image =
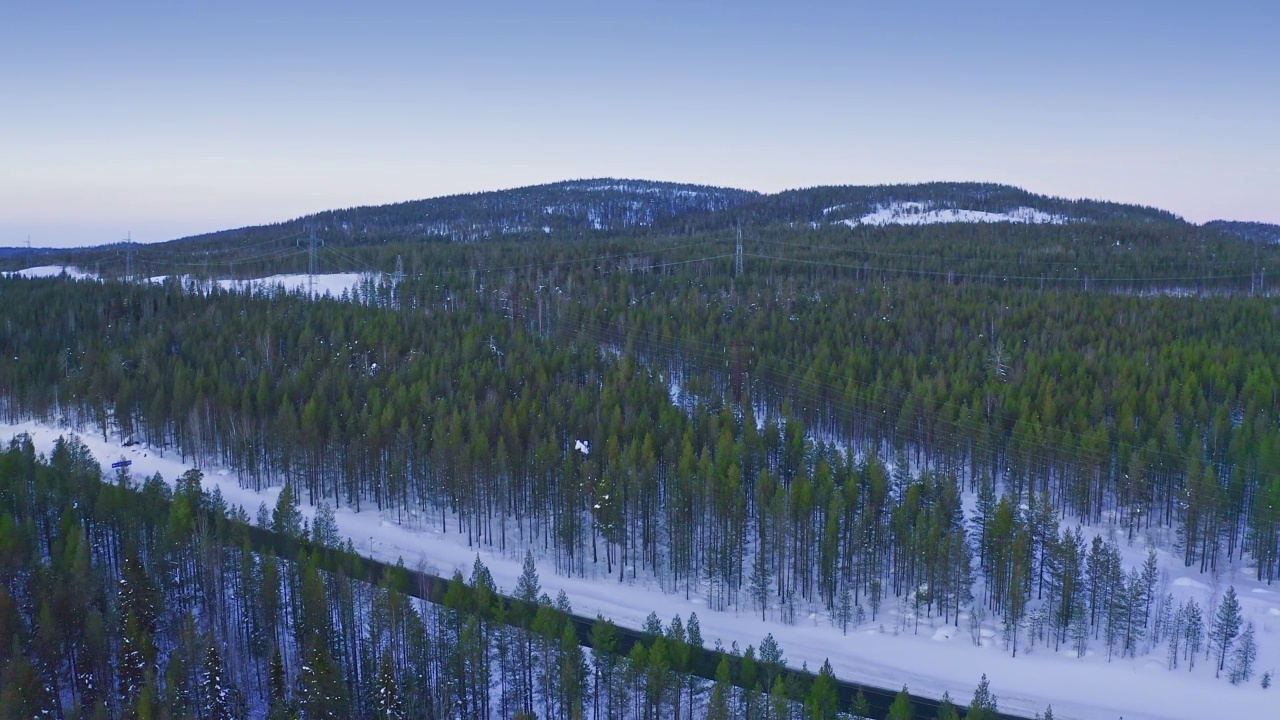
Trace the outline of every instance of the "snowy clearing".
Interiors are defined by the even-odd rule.
[[[95,274],[84,271],[74,266],[48,265],[27,268],[10,272],[0,273],[0,275],[30,278],[42,278],[66,276],[72,279],[97,279]]]
[[[593,578],[555,576],[550,559],[538,560],[543,589],[552,595],[564,589],[578,614],[601,614],[629,627],[640,627],[651,610],[665,621],[697,611],[706,643],[758,644],[766,633],[774,634],[792,666],[816,669],[826,657],[841,678],[887,688],[906,686],[915,694],[937,697],[944,691],[966,704],[981,674],[986,673],[1002,710],[1030,716],[1051,704],[1057,718],[1201,718],[1227,716],[1273,717],[1277,690],[1262,690],[1256,678],[1241,687],[1213,677],[1216,663],[1199,657],[1194,670],[1167,671],[1163,650],[1107,663],[1101,641],[1092,641],[1090,653],[1080,660],[1068,647],[1057,653],[1043,647],[1019,649],[1019,657],[1012,659],[999,640],[999,630],[990,617],[981,628],[982,647],[974,646],[965,615],[956,626],[921,617],[916,630],[909,606],[887,597],[878,618],[842,635],[822,612],[802,611],[796,625],[761,621],[757,614],[710,611],[703,595],[668,594],[643,575],[620,584],[616,576],[604,577],[603,563]],[[402,557],[407,565],[448,576],[457,568],[467,574],[477,554],[461,533],[441,531],[439,513],[424,517],[411,512],[405,525],[368,507],[359,514],[343,506],[336,514],[339,530],[361,552],[390,563]],[[1178,601],[1191,597],[1206,607],[1232,584],[1239,594],[1245,622],[1255,623],[1258,643],[1257,675],[1280,667],[1280,590],[1255,581],[1252,566],[1236,565],[1216,575],[1203,575],[1185,567],[1165,549],[1157,553],[1165,575],[1159,592],[1171,592]],[[134,478],[160,473],[170,483],[191,466],[143,446],[123,447],[114,439],[104,441],[101,432],[80,437],[110,474],[109,464],[119,459],[131,459]],[[243,506],[252,518],[261,503],[273,507],[280,488],[256,492],[240,487],[238,479],[225,469],[204,468],[206,489],[219,488],[228,503]],[[489,547],[478,551],[499,586],[511,591],[520,573],[524,548],[513,541],[505,553]],[[49,453],[57,437],[70,431],[32,422],[0,425],[0,439],[27,432],[40,452]],[[1140,565],[1147,554],[1143,538],[1130,545],[1118,541],[1126,568]],[[1171,545],[1170,531],[1157,531],[1151,540],[1164,549]],[[304,516],[314,517],[314,508],[303,507]]]
[[[921,225],[945,223],[988,223],[1063,224],[1071,221],[1068,217],[1053,215],[1033,208],[1021,207],[1000,213],[964,209],[946,208],[935,209],[930,203],[910,202],[899,202],[878,206],[875,211],[861,217],[835,221],[853,227],[864,225],[882,227],[888,225]],[[824,215],[843,206],[837,206],[823,211]]]
[[[268,294],[276,292],[307,294],[309,288],[313,288],[314,297],[329,297],[340,299],[345,294],[350,297],[354,290],[379,281],[380,276],[369,273],[329,273],[310,276],[306,274],[282,274],[250,279],[231,279],[223,278],[212,281],[223,290],[234,292]],[[1,275],[29,278],[54,278],[64,276],[78,280],[95,280],[100,279],[96,274],[71,266],[50,265],[33,267],[6,273]],[[146,282],[161,284],[172,278],[176,278],[187,288],[194,282],[198,291],[208,293],[210,281],[195,279],[188,275],[159,275],[146,278]]]

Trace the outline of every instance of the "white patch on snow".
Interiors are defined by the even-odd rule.
[[[366,273],[331,273],[312,276],[304,274],[284,274],[252,279],[218,279],[214,281],[223,290],[234,292],[268,294],[274,292],[297,293],[306,293],[309,287],[314,287],[314,297],[324,297],[341,298],[344,292],[350,296],[354,290],[372,280],[376,283],[376,276]],[[163,283],[172,276],[158,276],[147,279],[154,283]],[[190,276],[178,276],[185,288],[190,281]],[[208,283],[200,282],[200,290],[205,291]]]
[[[990,223],[1063,224],[1070,221],[1065,216],[1049,214],[1033,208],[1021,207],[1002,213],[950,208],[933,209],[932,204],[915,202],[897,202],[886,205],[879,205],[875,211],[861,217],[836,221],[851,227],[866,225],[881,227],[888,225],[920,225],[944,223]],[[824,214],[835,209],[830,207]]]
[[[28,278],[39,278],[58,277],[64,275],[72,279],[97,279],[96,274],[85,272],[73,266],[47,265],[49,266],[38,266],[10,272],[2,273],[6,276],[14,276]]]
[[[1172,583],[1173,586],[1198,590],[1207,591],[1210,589],[1208,585],[1202,582],[1189,577],[1177,577]]]

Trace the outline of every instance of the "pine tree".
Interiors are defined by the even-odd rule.
[[[1201,647],[1204,634],[1204,626],[1202,610],[1192,597],[1186,604],[1185,629],[1185,638],[1184,649],[1189,671],[1194,668],[1195,661]]]
[[[730,705],[733,689],[731,682],[731,669],[727,655],[722,655],[716,670],[715,682],[712,689],[707,709],[707,720],[729,720],[731,713]]]
[[[273,649],[268,669],[268,720],[285,720],[292,717],[294,709],[291,700],[283,660],[278,647]]]
[[[1242,620],[1240,605],[1233,586],[1229,586],[1220,605],[1210,632],[1210,640],[1219,657],[1215,677],[1219,676],[1225,665],[1228,651],[1232,643],[1239,633]]]
[[[948,692],[944,691],[943,696],[940,702],[936,716],[936,720],[959,720],[959,714],[950,697]]]
[[[345,699],[344,686],[339,670],[322,637],[317,633],[311,637],[301,671],[300,681],[301,687],[301,706],[305,720],[330,720],[342,717],[345,711]]]
[[[339,548],[341,540],[334,509],[328,502],[322,500],[319,504],[311,529],[311,537],[313,542],[319,545],[330,548]]]
[[[1232,684],[1239,684],[1247,681],[1252,677],[1254,663],[1256,659],[1257,651],[1254,635],[1254,623],[1248,622],[1240,635],[1233,654],[1229,677]]]
[[[224,668],[214,640],[209,637],[200,679],[199,688],[202,716],[211,718],[215,717],[234,720],[234,703],[232,699],[232,689],[224,678]]]
[[[1170,670],[1176,669],[1178,665],[1178,660],[1182,644],[1185,640],[1185,627],[1187,615],[1186,603],[1183,603],[1173,615],[1166,628],[1168,636],[1167,653],[1167,665]]]
[[[768,699],[768,720],[790,720],[791,706],[783,676],[778,675],[772,684]]]
[[[598,616],[593,626],[591,639],[593,672],[595,686],[594,697],[598,714],[602,701],[604,706],[604,716],[611,717],[616,714],[614,703],[615,697],[615,687],[619,684],[616,677],[618,662],[617,654],[619,642],[619,634],[616,625],[601,616]]]
[[[384,651],[381,659],[374,699],[374,717],[378,720],[404,720],[408,717],[400,693],[390,652]]]
[[[870,704],[862,688],[859,688],[851,702],[850,709],[850,713],[856,718],[869,718],[871,714]]]
[[[829,660],[825,660],[811,687],[805,703],[806,717],[810,720],[835,720],[839,709],[838,688]]]
[[[536,603],[541,592],[540,583],[535,560],[531,550],[526,550],[522,568],[522,573],[516,584],[513,596],[522,601],[531,604]]]
[[[902,690],[897,694],[894,701],[891,705],[886,720],[914,720],[915,714],[911,699],[905,685]]]
[[[302,537],[303,527],[303,520],[299,507],[299,502],[291,483],[286,482],[278,496],[275,508],[272,512],[272,530],[293,538]]]
[[[557,670],[559,681],[560,706],[561,716],[572,719],[583,717],[588,671],[584,654],[578,640],[578,636],[573,623],[566,622],[562,634],[560,649],[557,659]]]
[[[967,716],[967,720],[996,720],[998,716],[997,698],[990,691],[988,680],[984,672],[976,689]]]

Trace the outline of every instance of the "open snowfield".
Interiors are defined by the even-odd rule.
[[[351,295],[352,291],[376,276],[366,273],[327,273],[311,276],[304,274],[283,274],[251,279],[218,279],[213,281],[223,290],[247,293],[269,293],[274,292],[297,293],[307,293],[310,288],[316,297],[328,296],[339,300],[344,294]],[[66,276],[71,279],[84,280],[99,280],[97,275],[72,266],[49,265],[27,268],[3,274],[29,278],[44,278]],[[161,275],[147,278],[146,281],[159,284],[174,276]],[[208,291],[209,281],[196,280],[196,285],[202,293]],[[176,276],[186,287],[190,281],[190,276]]]
[[[3,275],[30,278],[60,277],[64,274],[73,279],[95,279],[96,277],[93,273],[89,273],[72,266],[47,265],[27,268],[11,272],[3,273]]]
[[[851,227],[862,225],[878,226],[895,225],[921,225],[947,223],[999,223],[1060,224],[1068,222],[1068,218],[1058,215],[1053,215],[1033,208],[1021,207],[1002,213],[950,208],[934,209],[930,203],[910,202],[900,202],[878,206],[876,211],[859,217],[836,221]],[[824,214],[836,211],[838,207],[825,209]]]
[[[311,276],[304,274],[284,274],[252,279],[219,279],[214,281],[222,290],[246,293],[269,293],[278,291],[288,293],[307,293],[309,289],[317,297],[341,298],[344,293],[349,294],[371,276],[367,274],[355,273],[330,273]],[[163,283],[171,276],[157,276],[149,278],[150,282]],[[202,290],[207,291],[207,283],[196,281]],[[183,275],[181,279],[185,287],[189,278]]]
[[[1040,646],[1028,651],[1022,641],[1017,659],[1004,650],[993,620],[986,621],[983,646],[973,645],[965,616],[957,627],[921,618],[918,634],[904,620],[893,597],[885,600],[880,617],[842,635],[823,614],[799,613],[796,625],[762,621],[756,613],[714,612],[699,595],[667,594],[643,575],[620,584],[615,576],[604,578],[603,561],[596,577],[570,578],[555,576],[550,558],[539,558],[541,582],[550,595],[564,589],[577,613],[603,615],[624,626],[639,627],[652,610],[665,621],[697,611],[707,644],[757,644],[766,633],[774,633],[791,666],[816,668],[828,657],[839,677],[888,688],[907,686],[913,693],[938,697],[944,690],[966,704],[982,672],[987,674],[1002,710],[1031,716],[1051,703],[1057,718],[1154,718],[1275,717],[1278,689],[1262,690],[1257,680],[1263,671],[1280,669],[1280,589],[1255,582],[1252,568],[1241,564],[1212,577],[1182,567],[1180,561],[1161,550],[1158,558],[1166,573],[1160,592],[1171,591],[1178,600],[1192,596],[1205,607],[1233,583],[1240,597],[1245,621],[1255,622],[1258,644],[1256,675],[1247,685],[1235,686],[1214,677],[1215,663],[1200,657],[1194,670],[1167,671],[1163,647],[1134,659],[1106,661],[1100,640],[1093,642],[1089,656],[1079,660],[1068,647],[1057,653]],[[441,533],[438,512],[420,522],[400,524],[368,507],[358,514],[345,507],[337,511],[338,527],[359,551],[388,562],[402,557],[407,565],[449,576],[457,568],[467,575],[478,551],[466,546],[466,534]],[[122,447],[118,441],[90,433],[80,437],[109,472],[110,462],[131,459],[135,478],[159,472],[170,483],[189,467],[171,452],[163,456],[144,446]],[[253,518],[260,503],[273,507],[280,488],[257,493],[242,487],[226,469],[204,468],[206,489],[219,488],[228,502],[243,506]],[[486,548],[478,552],[502,589],[514,588],[525,549],[514,542],[505,554]],[[48,453],[63,429],[30,422],[14,425],[0,424],[0,438],[29,433],[39,452]],[[1142,541],[1129,546],[1120,541],[1126,567],[1140,565],[1147,552]],[[303,506],[304,516],[314,516],[314,508]]]

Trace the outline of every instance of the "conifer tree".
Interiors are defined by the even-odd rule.
[[[1257,655],[1257,649],[1254,634],[1254,622],[1249,622],[1245,626],[1238,639],[1232,659],[1229,677],[1232,684],[1239,684],[1248,681],[1252,676],[1254,663]]]
[[[783,677],[779,674],[775,679],[769,693],[767,704],[768,710],[767,720],[789,720],[791,713],[791,704]]]
[[[1195,661],[1201,648],[1204,635],[1204,624],[1202,611],[1194,598],[1189,598],[1186,605],[1184,650],[1189,672],[1194,669]]]
[[[707,708],[707,720],[729,720],[731,716],[731,701],[733,690],[731,682],[731,669],[727,655],[722,655],[721,659],[717,666],[715,678]]]
[[[378,720],[405,720],[407,716],[400,693],[390,652],[384,651],[379,668],[377,685],[374,697],[374,717]]]
[[[311,526],[311,538],[313,542],[324,547],[333,548],[338,548],[341,542],[334,509],[327,501],[322,500],[318,505],[315,518]]]
[[[995,720],[998,716],[997,698],[990,691],[988,680],[984,672],[976,689],[966,716],[967,720]]]
[[[936,716],[936,720],[959,720],[958,712],[949,695],[945,690],[939,705]]]
[[[1212,646],[1218,655],[1218,660],[1215,677],[1219,675],[1225,666],[1228,650],[1239,633],[1242,620],[1241,610],[1234,586],[1229,586],[1218,609],[1209,636]]]
[[[896,696],[888,711],[887,720],[914,720],[915,714],[911,699],[905,685],[903,688]]]
[[[579,718],[583,717],[586,696],[588,671],[584,654],[578,640],[578,636],[573,624],[566,621],[562,634],[560,648],[557,660],[561,716],[569,718]]]
[[[215,641],[211,638],[207,642],[207,647],[200,676],[199,693],[203,717],[216,717],[231,720],[235,718],[234,710],[233,691],[224,677],[224,669],[221,657],[217,650]]]
[[[823,664],[809,691],[805,704],[807,718],[811,720],[835,720],[839,709],[838,687],[828,658]]]
[[[862,688],[859,688],[851,702],[850,709],[850,713],[856,718],[869,718],[871,713],[870,704]]]
[[[275,508],[272,512],[272,531],[291,537],[301,537],[303,532],[303,518],[299,509],[299,501],[292,484],[286,482],[279,494]]]

